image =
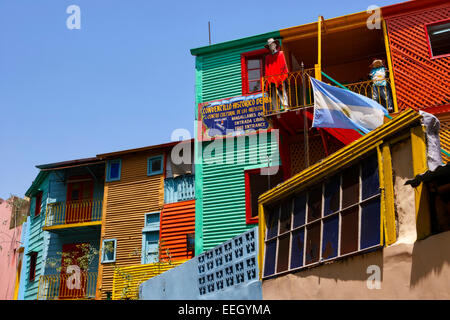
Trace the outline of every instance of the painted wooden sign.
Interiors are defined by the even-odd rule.
[[[212,138],[241,135],[256,130],[269,128],[269,123],[263,117],[263,97],[261,93],[256,95],[242,96],[199,104],[199,119],[201,119],[201,123],[199,135],[199,140],[207,140]]]

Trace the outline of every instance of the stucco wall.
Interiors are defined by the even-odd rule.
[[[295,299],[299,300],[308,299],[450,299],[450,252],[449,248],[450,238],[450,232],[445,232],[411,244],[396,244],[378,251],[356,256],[318,267],[277,278],[264,281],[262,285],[263,293],[263,299]],[[379,266],[381,273],[380,289],[368,289],[367,281],[372,273],[367,273],[367,268],[371,265]]]

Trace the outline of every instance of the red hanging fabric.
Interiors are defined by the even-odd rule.
[[[278,87],[281,83],[287,79],[288,68],[287,67],[285,56],[283,51],[279,51],[274,54],[268,54],[265,58],[265,77],[267,77],[267,84],[271,83],[275,83]]]

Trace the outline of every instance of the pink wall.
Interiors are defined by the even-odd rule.
[[[16,272],[19,256],[17,250],[20,246],[21,231],[22,226],[17,227],[9,230],[11,217],[11,208],[5,200],[0,199],[0,254],[0,300],[12,300],[14,297],[14,293],[16,276]]]

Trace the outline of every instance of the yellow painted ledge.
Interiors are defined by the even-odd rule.
[[[42,229],[45,231],[57,230],[62,229],[75,228],[80,227],[84,227],[93,226],[102,225],[102,221],[90,221],[92,222],[88,222],[69,224],[65,224],[54,226],[43,227]]]

